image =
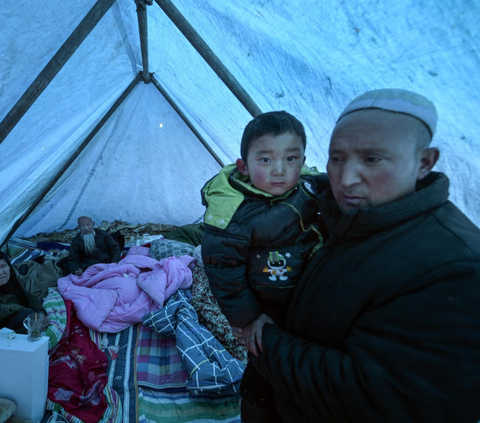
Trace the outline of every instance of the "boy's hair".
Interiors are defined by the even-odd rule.
[[[276,136],[289,132],[293,133],[301,138],[304,148],[306,148],[306,136],[304,128],[301,122],[292,115],[284,111],[273,111],[271,112],[263,113],[257,116],[246,125],[241,142],[241,157],[246,162],[250,145],[252,141],[264,135],[270,134]]]

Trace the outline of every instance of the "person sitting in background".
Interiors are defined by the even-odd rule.
[[[23,287],[17,278],[8,256],[4,253],[0,251],[0,328],[5,327],[19,333],[28,333],[24,327],[23,322],[30,314],[40,311],[46,314],[43,308],[42,300],[36,297]]]
[[[100,229],[94,229],[95,223],[89,216],[80,216],[78,219],[78,228],[80,232],[73,238],[68,257],[68,268],[71,273],[76,275],[81,276],[86,268],[94,264],[101,263],[116,263],[120,260],[121,254],[120,247],[110,234]]]

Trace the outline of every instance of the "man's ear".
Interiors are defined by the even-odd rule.
[[[432,169],[438,160],[440,155],[439,149],[435,147],[431,147],[425,149],[420,152],[420,165],[417,176],[417,181],[422,179],[429,174]]]
[[[246,163],[243,159],[240,158],[236,160],[236,165],[238,169],[242,175],[247,176],[249,175],[248,167]]]

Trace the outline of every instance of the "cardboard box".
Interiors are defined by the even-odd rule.
[[[32,420],[34,422],[40,422],[45,414],[48,385],[48,337],[42,337],[39,341],[31,342],[27,340],[27,335],[16,334],[11,340],[0,336],[0,398],[10,399],[16,403],[17,410],[14,416]]]

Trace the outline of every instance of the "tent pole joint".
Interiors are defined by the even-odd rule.
[[[142,81],[146,84],[148,84],[152,82],[152,78],[154,74],[153,72],[148,73],[148,78],[145,78],[145,75],[143,71],[139,71],[140,79]]]
[[[136,5],[137,7],[136,11],[138,12],[142,11],[146,11],[146,7],[147,5],[150,6],[153,4],[153,0],[135,0]]]

